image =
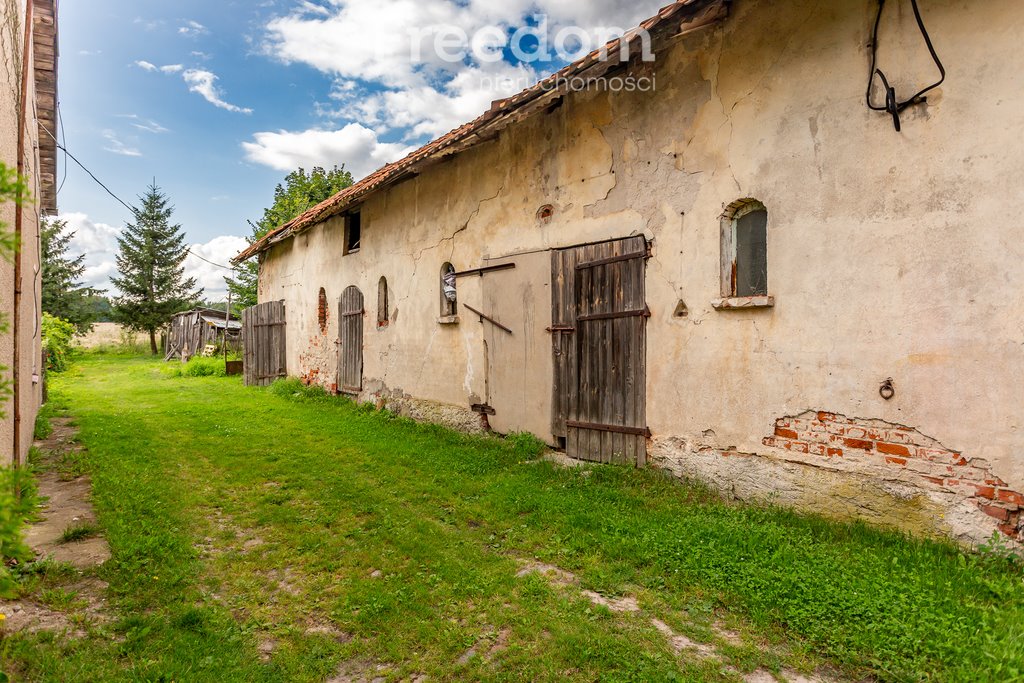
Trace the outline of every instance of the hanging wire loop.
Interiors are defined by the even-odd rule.
[[[906,108],[927,102],[926,94],[943,84],[946,78],[946,70],[935,48],[922,17],[918,0],[911,0],[916,22],[931,56],[940,74],[940,80],[922,89],[908,99],[901,101],[898,97],[896,91],[878,64],[879,33],[886,0],[879,0],[879,7],[873,29],[871,44],[871,65],[866,95],[867,106],[873,111],[888,112],[892,117],[895,129],[899,133],[902,128],[900,115]],[[875,104],[872,96],[876,78],[881,80],[885,94],[885,105]]]

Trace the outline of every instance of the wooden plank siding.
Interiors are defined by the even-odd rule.
[[[57,171],[57,144],[55,138],[58,134],[57,107],[57,21],[55,0],[31,0],[33,4],[33,56],[36,102],[36,115],[38,123],[39,185],[39,206],[45,214],[52,215],[57,213],[56,183]]]
[[[553,433],[566,439],[566,452],[571,457],[605,463],[645,464],[647,431],[645,403],[646,381],[645,368],[647,311],[645,297],[646,242],[642,236],[552,252],[552,325],[554,365]]]
[[[244,383],[248,386],[263,386],[271,384],[275,379],[286,376],[286,313],[284,301],[263,303],[247,309],[242,313],[243,365]]]

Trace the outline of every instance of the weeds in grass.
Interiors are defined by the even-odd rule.
[[[516,432],[506,435],[505,439],[517,453],[520,453],[524,458],[533,459],[540,457],[544,452],[548,450],[547,444],[532,434],[527,432]]]
[[[34,439],[39,440],[45,440],[52,434],[53,430],[50,420],[51,415],[45,404],[40,410],[36,417],[34,429]]]
[[[74,604],[77,597],[77,593],[63,588],[57,587],[55,588],[44,588],[39,591],[39,602],[52,608],[61,611],[66,610]]]
[[[89,468],[88,455],[84,450],[72,448],[63,450],[52,455],[49,467],[57,472],[62,480],[67,481],[80,477],[87,473]]]
[[[60,543],[72,543],[96,536],[100,533],[100,529],[95,523],[81,523],[67,527],[62,533],[60,539]]]
[[[343,396],[333,397],[322,387],[314,384],[306,385],[301,380],[294,378],[278,379],[269,387],[272,394],[285,398],[316,402],[333,401],[351,403],[351,400]]]
[[[223,358],[213,357],[194,356],[185,363],[175,363],[164,366],[162,370],[167,377],[221,377],[226,376],[226,366]]]
[[[22,534],[26,519],[35,513],[37,499],[37,489],[30,471],[26,469],[0,469],[0,597],[11,597],[16,591],[17,586],[15,578],[8,567],[31,560],[33,554],[24,542]]]
[[[1005,564],[1010,568],[1020,570],[1024,575],[1024,550],[1009,543],[1004,535],[998,532],[993,532],[988,541],[978,548],[981,558],[993,561],[998,564]]]

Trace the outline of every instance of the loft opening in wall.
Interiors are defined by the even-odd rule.
[[[386,277],[382,276],[379,281],[378,286],[377,317],[377,322],[378,328],[388,327],[389,323],[389,314],[388,310],[389,304],[388,300],[389,298],[388,285]]]
[[[760,201],[753,199],[742,199],[730,205],[723,215],[721,225],[722,264],[721,273],[722,296],[728,298],[768,297],[768,274],[767,241],[768,210]]]
[[[317,315],[318,323],[321,333],[326,333],[327,327],[327,297],[325,289],[322,287],[319,289]]]
[[[356,211],[345,216],[345,243],[344,254],[346,255],[358,252],[360,248],[361,240],[361,212]]]
[[[454,318],[457,314],[457,298],[456,271],[454,267],[451,263],[445,263],[441,269],[440,285],[441,293],[440,301],[441,303],[441,314],[442,318]]]

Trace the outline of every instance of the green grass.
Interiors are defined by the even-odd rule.
[[[44,440],[52,434],[53,430],[50,420],[51,416],[48,404],[42,407],[37,415],[34,427],[34,439],[39,440]]]
[[[72,543],[96,536],[101,532],[97,525],[90,523],[81,523],[68,526],[62,533],[60,539],[60,543]]]
[[[673,482],[656,472],[610,467],[564,470],[537,459],[536,441],[522,436],[506,440],[467,436],[375,411],[287,381],[265,390],[243,388],[238,377],[169,378],[160,361],[86,356],[53,384],[53,396],[80,424],[100,524],[114,555],[98,573],[108,584],[109,623],[92,627],[87,638],[69,643],[45,635],[8,637],[0,643],[0,667],[30,680],[324,681],[345,661],[396,681],[425,673],[431,680],[734,681],[754,668],[810,670],[828,664],[850,677],[870,675],[882,680],[1007,681],[1024,679],[1024,584],[1019,566],[1006,557],[968,555],[951,546],[769,508],[725,504],[700,487]],[[616,614],[588,602],[574,586],[561,588],[536,575],[516,576],[523,560],[542,561],[575,573],[582,588],[613,596],[635,595],[644,613]],[[718,642],[722,662],[677,657],[649,620],[654,615],[694,641]],[[738,632],[741,640],[729,645],[716,640],[716,623]],[[479,656],[459,661],[472,646]]]
[[[210,357],[194,356],[185,363],[171,361],[164,365],[163,370],[164,374],[169,377],[223,377],[227,374],[224,357]]]

